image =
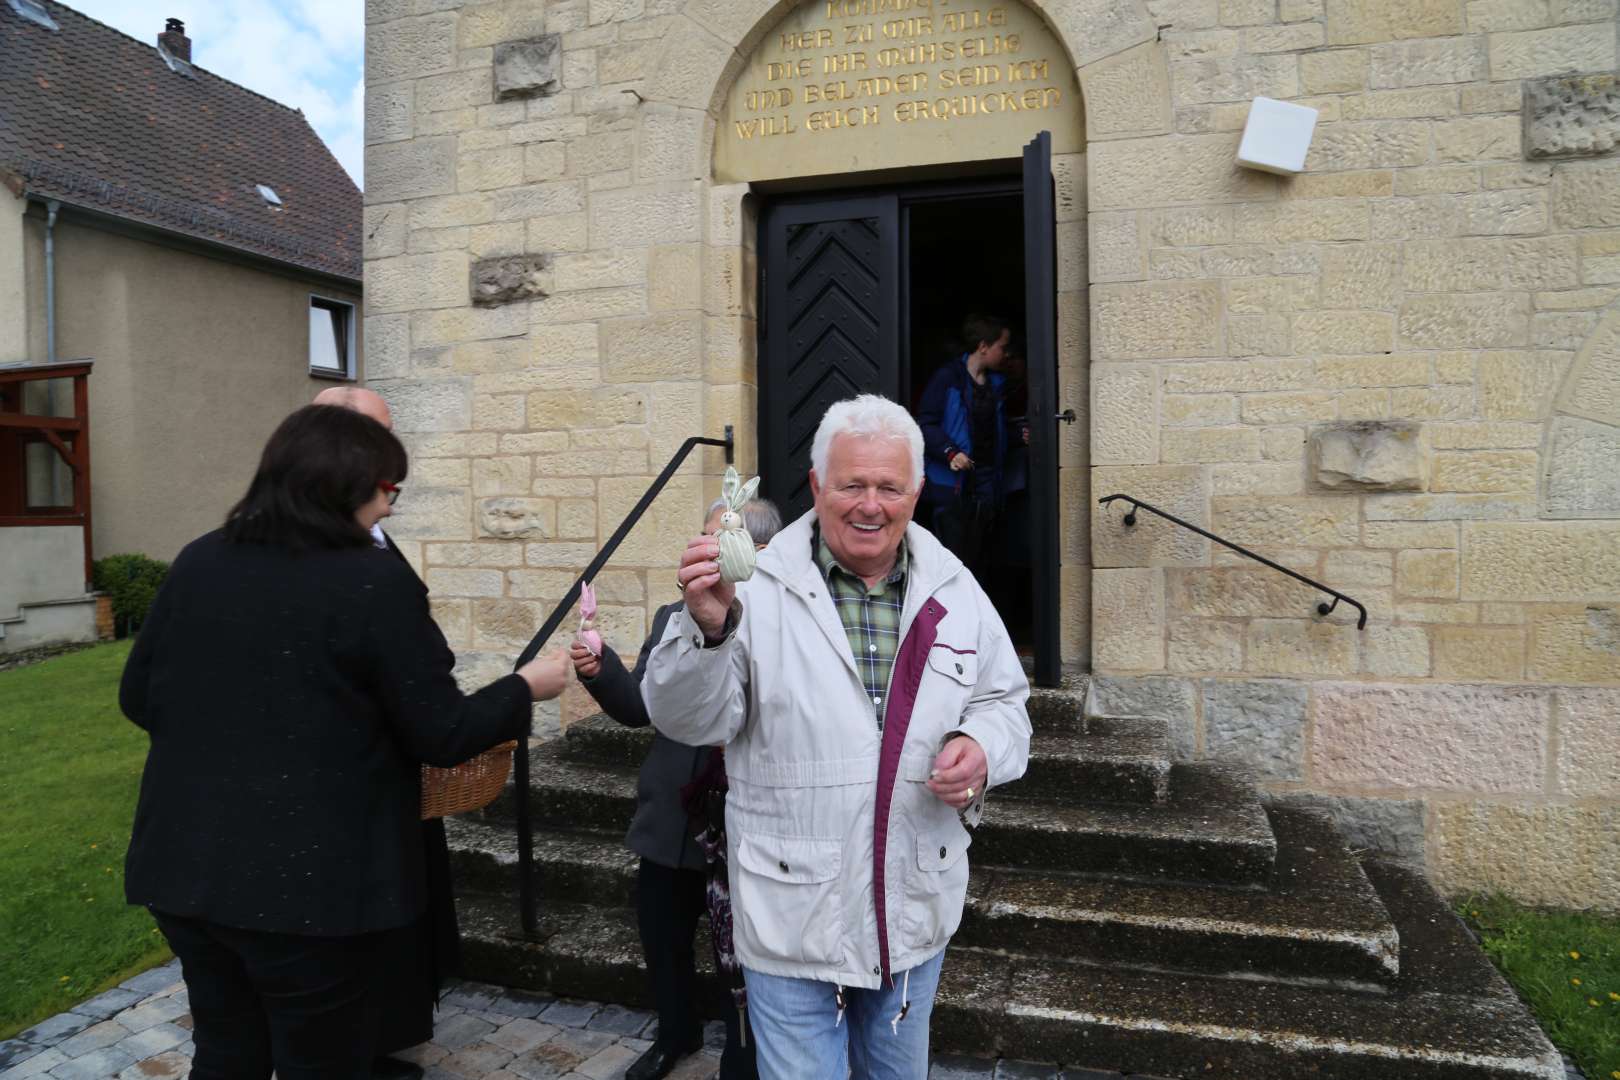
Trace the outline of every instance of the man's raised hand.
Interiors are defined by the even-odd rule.
[[[677,575],[677,580],[690,617],[710,640],[718,639],[722,634],[727,616],[735,596],[735,586],[722,581],[717,560],[719,553],[717,539],[704,534],[691,540],[683,554]]]

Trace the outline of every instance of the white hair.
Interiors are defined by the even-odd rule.
[[[921,429],[908,411],[898,404],[879,395],[866,394],[836,402],[825,413],[815,434],[811,450],[812,467],[822,482],[826,481],[830,448],[834,439],[841,435],[902,441],[907,445],[912,459],[913,491],[921,486],[924,470],[924,442]]]

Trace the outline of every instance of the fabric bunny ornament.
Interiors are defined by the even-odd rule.
[[[729,507],[721,516],[717,534],[720,574],[723,581],[733,583],[748,580],[754,572],[756,560],[756,549],[753,539],[745,527],[741,513],[742,507],[752,499],[759,485],[759,477],[754,478],[743,484],[735,468],[728,466],[722,482],[722,495]]]
[[[602,656],[603,644],[601,636],[594,628],[594,621],[597,611],[597,604],[592,585],[582,582],[579,603],[581,619],[575,641],[584,646],[594,657]]]

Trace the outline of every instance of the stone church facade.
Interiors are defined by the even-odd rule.
[[[1420,857],[1444,888],[1500,887],[1535,903],[1612,907],[1620,890],[1620,201],[1615,0],[809,0],[493,0],[367,0],[366,329],[368,381],[390,399],[413,469],[391,531],[431,586],[435,614],[470,675],[499,672],[539,624],[685,438],[735,430],[741,467],[761,461],[761,217],[774,202],[813,190],[877,191],[996,174],[1037,130],[1053,134],[1056,336],[1055,399],[1080,419],[1058,429],[1059,561],[1037,585],[1060,592],[1062,660],[1090,673],[1102,708],[1169,718],[1181,757],[1235,758],[1256,767],[1271,792],[1327,806],[1362,844]],[[657,605],[675,598],[672,567],[724,468],[719,451],[704,451],[682,469],[598,580],[602,619],[617,649],[634,652]],[[1304,172],[1282,177],[1240,168],[1234,158],[1251,102],[1262,95],[1319,110]],[[1353,596],[1369,609],[1364,630],[1348,605],[1318,616],[1319,593],[1144,512],[1128,527],[1113,492],[1151,503]],[[591,710],[578,692],[562,704],[563,721]]]

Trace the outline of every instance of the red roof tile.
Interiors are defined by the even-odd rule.
[[[60,28],[54,31],[21,17],[0,0],[0,170],[21,175],[32,193],[226,245],[297,266],[359,281],[361,274],[362,195],[300,112],[289,108],[197,67],[188,75],[173,71],[159,50],[50,0],[45,5]],[[283,206],[273,210],[255,189],[261,183],[275,190]]]

